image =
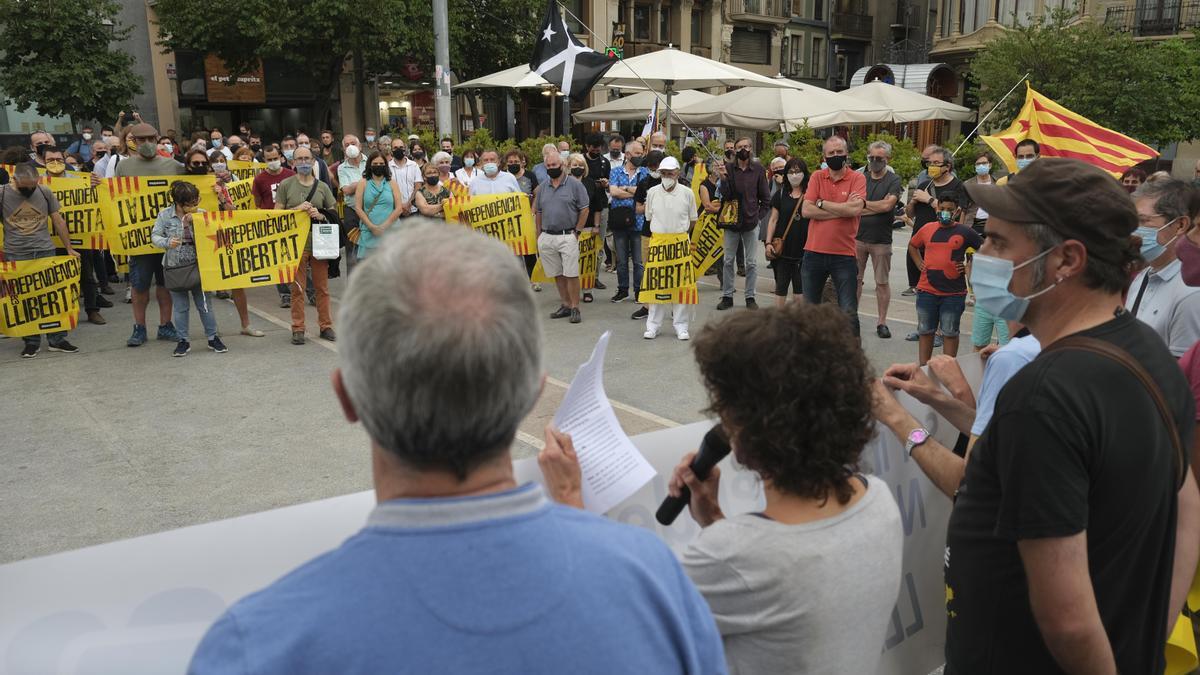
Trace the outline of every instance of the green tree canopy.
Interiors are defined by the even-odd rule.
[[[132,28],[117,25],[120,4],[114,0],[0,0],[0,92],[22,112],[34,106],[41,115],[70,117],[73,124],[86,120],[109,120],[115,118],[119,110],[128,109],[135,96],[142,92],[141,80],[132,72],[133,56],[110,48],[110,43],[124,41]]]
[[[1140,41],[1068,10],[1056,10],[994,39],[975,58],[970,68],[980,84],[981,108],[988,110],[1027,72],[1031,87],[1069,109],[1096,122],[1147,143],[1161,145],[1200,138],[1200,56],[1200,49],[1195,40]],[[1024,87],[1020,87],[993,114],[994,128],[1005,128],[1016,117],[1024,101]]]

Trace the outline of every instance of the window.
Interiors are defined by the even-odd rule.
[[[784,36],[781,40],[781,47],[779,65],[780,73],[784,75],[790,74],[790,63],[789,65],[790,48],[789,44],[790,40],[790,36]]]
[[[814,5],[813,16],[813,20],[820,21],[824,21],[824,0],[813,0]]]
[[[952,4],[951,0],[941,0],[940,14],[941,22],[941,36],[945,37],[950,35],[951,18]],[[1012,2],[1012,0],[999,0],[1002,2]]]
[[[587,31],[579,19],[584,16],[584,0],[562,0],[562,4],[566,11],[563,12],[565,22],[571,32],[575,34],[583,34]]]
[[[1029,15],[1034,11],[1034,5],[1033,0],[999,0],[998,21],[1003,25],[1011,27],[1028,25],[1029,21]]]
[[[633,30],[635,39],[640,40],[650,40],[650,7],[646,5],[635,5],[634,12]]]
[[[659,37],[658,42],[665,43],[671,42],[671,32],[670,27],[671,9],[667,4],[662,4],[660,14]]]
[[[810,73],[810,77],[814,78],[818,78],[822,76],[821,69],[821,65],[824,54],[824,50],[823,39],[813,36],[812,39],[812,44],[810,64],[811,68]]]
[[[746,28],[734,27],[731,39],[731,61],[736,62],[766,65],[770,63],[771,34],[767,31],[754,31]]]
[[[792,37],[792,54],[791,58],[792,68],[792,73],[797,74],[803,74],[804,34],[799,34]]]
[[[700,7],[693,6],[691,13],[691,23],[690,27],[691,37],[691,42],[693,46],[706,46],[705,33],[703,29],[703,22],[704,12]]]

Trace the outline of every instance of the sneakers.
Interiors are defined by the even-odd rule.
[[[291,298],[290,293],[286,295],[280,295],[280,308],[290,308],[291,304]]]
[[[726,310],[732,308],[733,304],[732,298],[728,297],[722,297],[717,306],[716,309],[720,311]]]
[[[102,295],[97,295],[96,300],[96,306],[102,309],[114,307],[113,303],[106,298]]]
[[[301,345],[305,344],[306,340],[305,335],[302,331],[293,331],[292,334],[291,343],[294,345]]]
[[[582,320],[580,311],[577,307],[569,310],[570,316],[569,323],[576,324],[581,323]]]
[[[127,341],[127,347],[137,347],[143,345],[147,340],[147,332],[145,326],[140,324],[135,324],[132,335],[130,337]]]
[[[646,330],[643,335],[643,339],[652,340],[656,338],[659,333],[655,330]]]
[[[116,293],[111,286],[107,283],[100,285],[99,290],[101,294],[106,295],[113,295]]]
[[[911,332],[905,336],[905,341],[911,342],[915,342],[919,340],[919,334],[916,332]]]
[[[627,290],[623,289],[618,289],[617,293],[611,298],[611,302],[616,303],[620,302],[629,297]]]
[[[564,305],[560,305],[560,307],[549,315],[551,319],[557,319],[566,318],[571,315],[571,310]]]
[[[172,354],[173,357],[184,357],[190,352],[190,343],[184,339],[178,342]]]
[[[746,298],[745,302],[748,309],[755,310],[759,308],[756,302],[755,298]]]
[[[231,295],[229,291],[215,291],[215,299],[230,299]]]
[[[607,288],[608,287],[604,284],[598,279],[597,278],[594,288],[597,290],[606,290]]]
[[[97,325],[105,325],[107,322],[97,310],[87,311],[87,322]]]
[[[336,342],[336,335],[332,328],[324,328],[319,333],[320,338],[330,342]]]
[[[221,340],[219,336],[217,336],[207,341],[208,348],[218,354],[226,353],[228,351],[226,346]]]
[[[127,286],[124,297],[124,303],[128,304],[132,304],[132,295],[131,297],[132,290],[132,286]]]
[[[879,338],[883,339],[887,339],[891,338],[891,334],[888,326],[884,324],[879,324],[876,329],[876,333]]]
[[[56,343],[49,343],[48,346],[49,351],[73,354],[79,352],[79,348],[64,339]]]
[[[648,307],[643,306],[633,312],[631,316],[631,320],[636,320],[645,319],[648,315]]]
[[[906,290],[901,292],[902,296],[910,297],[916,295],[916,289],[911,287]]]
[[[168,322],[158,327],[156,339],[166,341],[179,341],[179,336],[172,322]]]
[[[678,340],[682,341],[686,341],[690,340],[690,335],[688,331],[684,329],[680,330],[677,330],[677,336]]]
[[[21,358],[31,359],[37,356],[40,351],[40,346],[26,343],[21,353]]]

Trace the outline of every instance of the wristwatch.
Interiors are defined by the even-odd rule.
[[[918,427],[910,432],[905,443],[905,449],[906,455],[911,456],[913,451],[916,447],[925,443],[930,437],[930,432],[924,428]]]
[[[824,201],[823,199],[818,199],[815,203],[816,207],[819,209],[823,209],[823,205]]]

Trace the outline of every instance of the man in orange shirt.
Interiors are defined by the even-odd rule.
[[[804,297],[809,303],[820,304],[827,277],[832,279],[840,308],[847,313],[855,336],[860,335],[857,301],[857,268],[855,239],[859,225],[859,217],[865,205],[866,184],[864,175],[849,169],[847,153],[848,147],[844,139],[833,135],[824,142],[824,159],[829,168],[816,171],[811,177],[802,207],[802,216],[811,220],[801,270]]]

